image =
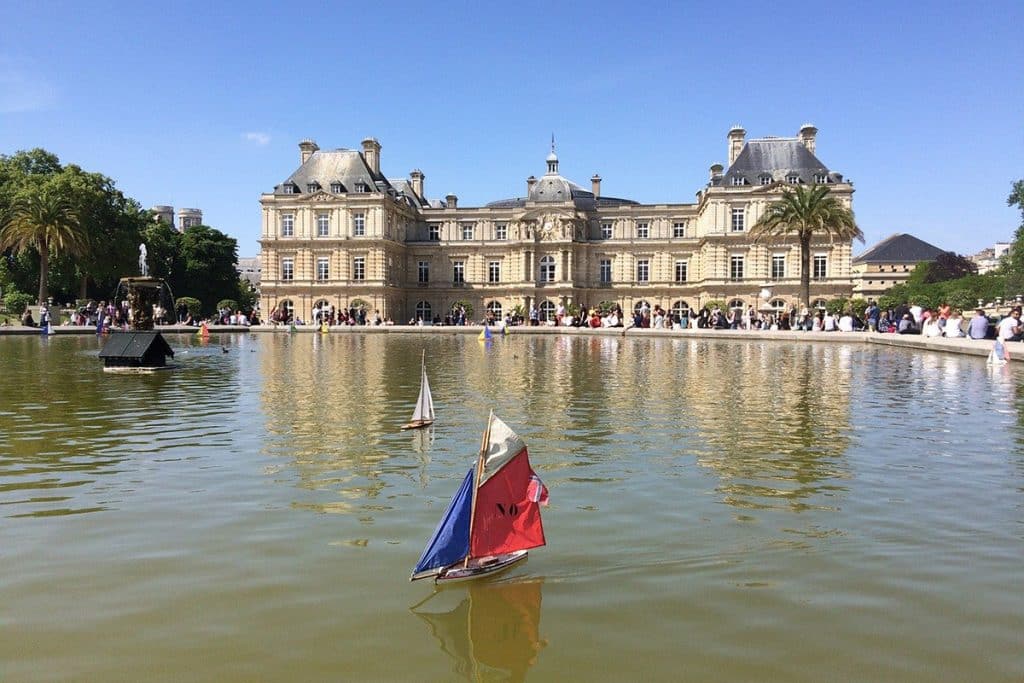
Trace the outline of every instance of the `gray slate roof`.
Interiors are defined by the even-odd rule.
[[[397,182],[390,181],[381,174],[374,174],[360,151],[345,149],[327,151],[317,150],[283,183],[274,187],[274,194],[284,194],[283,189],[285,185],[291,184],[297,188],[297,194],[307,194],[309,185],[314,182],[320,191],[331,192],[332,186],[341,183],[343,192],[354,193],[361,185],[371,192],[387,192],[405,199],[410,205],[423,206],[427,203],[415,195],[408,181],[404,180]]]
[[[899,233],[888,237],[853,259],[853,263],[916,263],[922,261],[931,261],[935,259],[946,251],[909,234]]]
[[[764,138],[748,140],[736,159],[723,176],[719,185],[732,186],[734,177],[743,177],[748,185],[761,185],[761,177],[767,175],[771,176],[774,182],[786,182],[786,177],[795,173],[803,184],[814,184],[814,175],[826,175],[830,182],[842,182],[842,175],[830,171],[798,138]]]

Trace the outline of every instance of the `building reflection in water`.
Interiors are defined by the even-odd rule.
[[[329,500],[327,510],[340,512],[380,495],[387,474],[402,477],[418,488],[427,487],[432,473],[462,471],[488,410],[493,409],[526,438],[545,478],[563,477],[599,483],[626,478],[620,462],[638,455],[669,468],[695,461],[720,478],[715,490],[726,503],[743,508],[835,507],[831,500],[849,474],[843,455],[850,442],[851,366],[858,349],[845,345],[652,337],[558,336],[514,336],[482,344],[468,335],[344,334],[272,336],[262,357],[262,403],[269,435],[264,444],[269,454],[286,458],[277,465],[296,469],[300,487],[339,490],[341,500]],[[396,429],[409,415],[418,390],[420,352],[425,349],[438,416],[433,430],[410,436]],[[410,447],[418,460],[409,462]]]
[[[532,580],[482,581],[467,582],[464,594],[458,589],[434,592],[428,599],[410,610],[427,624],[431,635],[436,638],[442,652],[452,659],[452,670],[458,677],[473,681],[524,681],[528,670],[536,663],[539,653],[548,643],[541,638],[539,631],[543,579]],[[461,601],[454,607],[449,606],[455,596],[462,596]]]

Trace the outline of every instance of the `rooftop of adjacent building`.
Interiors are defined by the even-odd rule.
[[[853,263],[904,263],[908,264],[933,260],[946,251],[912,235],[904,233],[897,233],[881,241],[853,259]]]

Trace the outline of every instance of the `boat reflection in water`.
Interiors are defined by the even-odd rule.
[[[458,589],[439,590],[410,610],[428,624],[431,634],[437,639],[442,651],[453,659],[453,671],[460,677],[474,681],[524,681],[528,670],[536,663],[539,653],[547,644],[539,635],[543,579],[513,580],[503,581],[479,581],[466,584],[466,593]],[[459,594],[463,596],[458,605],[444,611]]]

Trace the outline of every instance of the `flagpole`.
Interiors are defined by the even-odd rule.
[[[464,568],[468,566],[468,561],[472,553],[472,542],[473,528],[477,503],[477,493],[482,473],[484,463],[484,459],[489,443],[489,439],[493,414],[493,409],[489,414],[487,425],[482,440],[480,451],[478,457],[474,481],[473,495],[471,505],[471,514],[469,532],[470,541],[469,546],[469,551],[464,559]]]

